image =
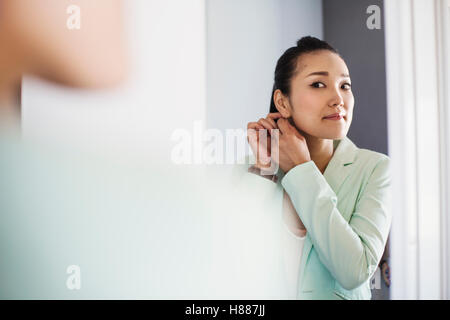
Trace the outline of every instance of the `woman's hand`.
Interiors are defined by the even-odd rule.
[[[269,113],[266,119],[262,118],[257,122],[250,122],[247,126],[247,138],[253,152],[256,156],[256,162],[255,167],[262,168],[266,168],[271,166],[272,157],[271,138],[271,130],[279,129],[278,144],[276,139],[274,140],[276,144],[274,148],[282,147],[274,150],[279,155],[273,156],[275,162],[278,158],[279,166],[286,172],[291,168],[296,165],[310,160],[310,154],[304,137],[298,131],[295,127],[290,124],[288,120],[282,118],[281,113]],[[283,204],[283,217],[290,230],[298,236],[304,236],[307,231],[296,211],[288,195],[284,191]],[[259,138],[259,130],[268,130],[267,138],[262,141]],[[280,124],[284,128],[280,129]],[[276,119],[279,119],[277,124]]]
[[[249,122],[247,126],[247,138],[253,152],[256,158],[256,162],[255,167],[262,169],[262,168],[266,168],[271,167],[271,131],[278,128],[277,123],[274,121],[282,116],[278,111],[277,113],[269,113],[266,118],[262,118],[257,122]],[[259,130],[268,130],[267,138],[260,140],[259,134]]]
[[[282,170],[286,173],[291,169],[296,166],[303,163],[307,162],[311,160],[309,150],[305,138],[294,126],[290,124],[288,120],[284,118],[278,120],[277,124],[280,131],[279,133],[278,146],[274,146],[274,148],[277,148],[278,153],[279,165]]]

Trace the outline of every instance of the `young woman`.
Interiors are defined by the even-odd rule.
[[[376,270],[383,254],[391,223],[391,215],[389,203],[390,187],[389,156],[372,151],[358,148],[346,135],[351,124],[354,103],[349,72],[345,63],[335,49],[325,42],[313,37],[304,37],[297,42],[297,46],[289,48],[279,59],[277,63],[269,116],[248,124],[248,139],[256,158],[256,163],[249,171],[256,172],[269,164],[266,160],[276,161],[281,169],[272,179],[284,193],[283,210],[283,220],[291,233],[291,244],[283,250],[291,250],[288,254],[293,277],[288,277],[295,287],[297,299],[371,299],[370,279]],[[269,135],[278,129],[279,139],[275,146],[270,146],[270,141],[259,141],[258,130],[269,130]],[[270,158],[275,147],[279,156]]]

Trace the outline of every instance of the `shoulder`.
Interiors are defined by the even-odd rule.
[[[340,164],[349,169],[354,179],[358,178],[360,180],[365,181],[375,174],[384,176],[386,179],[389,175],[390,159],[388,155],[375,151],[364,148],[360,148],[347,137],[345,137],[341,142],[337,150],[340,158]]]
[[[365,165],[370,164],[375,165],[381,162],[390,162],[390,157],[387,155],[382,153],[367,149],[362,148],[358,148],[356,153],[355,162],[357,162],[362,165],[367,164]]]
[[[368,178],[381,178],[384,180],[390,178],[390,158],[388,155],[368,149],[358,148],[355,158],[355,170],[359,171],[362,175]]]
[[[336,156],[339,160],[337,162],[350,170],[350,172],[356,173],[360,178],[367,177],[376,167],[382,167],[386,171],[390,163],[390,158],[385,154],[364,148],[358,147],[352,140],[346,137],[341,140],[336,150]]]

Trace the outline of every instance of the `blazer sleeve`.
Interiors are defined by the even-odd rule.
[[[345,220],[337,208],[338,198],[326,180],[313,161],[307,162],[290,169],[281,181],[283,187],[289,195],[298,214],[307,229],[310,238],[319,258],[343,288],[350,290],[360,286],[370,278],[376,270],[383,253],[391,224],[390,201],[390,182],[389,157],[384,156],[376,164],[364,187],[349,221]]]

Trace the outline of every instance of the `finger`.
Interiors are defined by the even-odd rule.
[[[247,129],[247,137],[252,140],[256,140],[257,138],[258,131],[256,129],[250,128],[251,129]]]
[[[277,163],[279,160],[279,135],[277,134],[273,134],[275,135],[272,135],[270,140],[269,141],[270,145],[270,149],[271,157],[273,160],[274,158]]]
[[[277,128],[275,127],[267,120],[263,118],[262,118],[257,122],[262,125],[263,125],[265,129],[267,129],[270,133],[270,130]]]
[[[252,150],[252,151],[256,158],[257,158],[258,148],[258,132],[254,129],[249,129],[247,132],[247,136],[248,142]]]
[[[265,132],[265,129],[261,130],[252,129],[248,129],[247,132],[247,139],[250,145],[254,151],[257,151],[259,147],[260,148],[269,149],[270,151],[270,139],[268,139],[268,135],[266,130]]]
[[[264,146],[262,147],[267,148],[268,144],[269,141],[270,143],[270,138],[268,132],[265,130],[259,130],[258,133],[258,144]]]
[[[254,129],[258,130],[261,129],[261,130],[265,128],[260,124],[256,122],[250,122],[249,124],[248,122],[247,129]]]
[[[270,139],[264,138],[267,137],[267,130],[263,130],[247,129],[247,136],[249,144],[251,147],[252,152],[255,157],[256,161],[256,166],[261,165],[267,164],[270,160],[270,151],[267,150],[267,145],[265,142]]]
[[[280,112],[277,112],[273,113],[269,113],[267,117],[274,119],[277,119],[282,117],[281,113]]]
[[[247,139],[251,147],[256,151],[258,149],[256,149],[259,142],[258,139],[258,131],[255,129],[248,129],[247,132]]]
[[[262,165],[266,165],[270,163],[270,160],[271,156],[269,146],[265,143],[264,142],[265,139],[259,140],[262,142],[258,143],[258,162],[262,164]]]
[[[267,118],[266,116],[266,120],[275,128],[279,128],[278,127],[274,119],[273,119],[268,116]]]
[[[282,118],[277,121],[278,126],[279,130],[280,130],[280,134],[285,134],[290,133],[292,129],[287,119],[286,118]]]

